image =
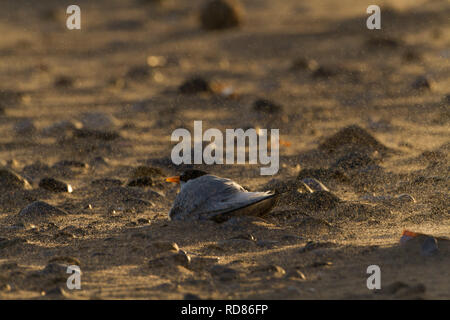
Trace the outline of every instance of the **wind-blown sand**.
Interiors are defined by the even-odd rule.
[[[58,0],[41,2],[18,0],[0,3],[0,166],[18,174],[0,173],[0,299],[179,299],[186,298],[219,299],[450,299],[450,257],[448,241],[438,239],[438,253],[423,257],[419,244],[403,247],[398,244],[404,229],[444,237],[450,236],[448,155],[450,147],[449,110],[449,7],[447,1],[381,1],[382,30],[366,30],[366,4],[360,1],[242,0],[246,10],[243,27],[211,32],[200,29],[198,15],[204,1],[167,0],[164,5],[144,4],[139,1],[78,1],[82,14],[82,31],[68,31],[65,26],[65,8]],[[282,141],[279,173],[272,177],[259,175],[260,165],[198,166],[202,169],[233,180],[253,191],[274,189],[285,192],[270,215],[260,218],[234,218],[220,225],[211,221],[172,222],[166,217],[179,188],[163,180],[182,171],[170,161],[172,131],[177,128],[192,129],[194,120],[203,120],[203,128],[279,128]],[[181,94],[177,87],[195,75],[214,82],[212,92]],[[81,291],[66,288],[66,265],[81,265]],[[74,192],[51,192],[38,185],[47,176],[71,184]],[[381,290],[367,290],[367,266],[378,265],[381,269]],[[324,184],[331,192],[300,193],[303,178],[315,178]],[[282,107],[272,113],[253,109],[256,99],[268,99]],[[20,211],[35,201],[43,201],[61,210],[43,209]],[[235,93],[229,98],[217,94],[218,88],[232,86]]]

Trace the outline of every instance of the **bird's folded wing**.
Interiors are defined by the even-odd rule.
[[[209,208],[213,210],[220,208],[224,208],[225,203],[231,199],[237,194],[246,192],[241,186],[229,179],[217,177],[212,175],[206,175],[187,182],[180,193],[177,196],[171,209],[169,214],[172,219],[183,219],[191,215],[195,216]]]

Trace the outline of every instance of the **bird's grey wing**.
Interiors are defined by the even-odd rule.
[[[241,192],[246,192],[245,189],[230,179],[223,178],[211,175],[204,175],[194,180],[188,181],[177,196],[169,213],[169,217],[174,220],[189,218],[201,218],[200,216],[212,205],[214,208],[214,203],[221,200],[231,199],[235,195]]]
[[[203,212],[202,216],[208,219],[212,219],[218,222],[226,220],[232,216],[237,215],[250,215],[261,216],[268,212],[275,204],[277,200],[277,195],[269,192],[240,192],[229,199],[225,199],[208,202],[208,207],[198,209]]]

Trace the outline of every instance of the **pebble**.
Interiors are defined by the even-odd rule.
[[[334,243],[328,242],[321,242],[309,241],[304,247],[300,249],[301,254],[302,253],[314,250],[321,248],[334,246]]]
[[[68,264],[59,263],[55,262],[50,262],[52,263],[47,264],[41,272],[41,274],[46,275],[50,275],[54,276],[54,275],[58,276],[65,275],[67,271]]]
[[[68,263],[66,264],[81,266],[81,263],[79,259],[73,257],[67,256],[56,256],[58,257],[54,257],[49,260],[49,263]]]
[[[62,120],[64,121],[57,122],[47,127],[42,130],[42,134],[46,136],[60,137],[65,135],[67,132],[72,131],[76,129],[81,129],[83,125],[81,122],[74,120]]]
[[[200,16],[200,20],[202,28],[206,30],[218,30],[231,28],[240,26],[242,23],[243,9],[240,3],[236,0],[213,0],[207,2],[201,10]]]
[[[306,178],[302,180],[303,183],[308,186],[311,190],[315,192],[319,191],[323,191],[330,192],[330,191],[326,186],[316,179],[314,178]]]
[[[168,251],[178,252],[180,251],[179,247],[175,242],[165,241],[154,241],[156,242],[151,242],[148,247],[150,249],[160,253],[163,252],[170,252]]]
[[[55,287],[47,291],[43,291],[41,294],[52,299],[53,300],[59,300],[66,299],[70,296],[69,295],[63,288],[59,287]]]
[[[56,179],[52,178],[43,178],[39,183],[39,187],[49,191],[56,192],[56,193],[61,192],[65,192],[72,193],[73,190],[71,185]]]
[[[304,273],[300,271],[295,269],[290,271],[286,274],[286,278],[290,279],[299,280],[306,280],[306,277]]]
[[[436,238],[432,237],[427,237],[423,242],[421,248],[421,254],[424,256],[430,256],[436,254],[438,251],[438,243]]]
[[[201,300],[201,298],[197,295],[190,293],[186,293],[183,298],[183,300]]]
[[[134,66],[129,69],[126,74],[126,77],[135,80],[141,80],[141,81],[149,78],[152,73],[150,67],[146,65],[142,65],[144,66]]]
[[[89,113],[83,113],[81,116],[81,121],[83,128],[83,129],[92,130],[108,130],[116,126],[117,125],[117,121],[114,117],[109,114],[97,112],[93,112]]]
[[[1,284],[0,287],[0,292],[10,292],[12,289],[10,285],[6,283],[7,284]]]
[[[221,281],[229,281],[234,280],[239,278],[239,272],[231,268],[220,265],[214,265],[209,271],[212,276],[217,278]]]
[[[36,201],[21,210],[18,214],[19,218],[29,219],[44,218],[51,216],[63,215],[67,215],[68,213],[62,210],[52,206],[44,202],[40,201]]]
[[[316,70],[319,66],[316,60],[311,59],[307,59],[302,57],[294,60],[291,67],[291,70],[295,71],[299,70],[303,70],[312,71]]]
[[[30,136],[36,133],[37,131],[33,121],[30,119],[22,119],[24,120],[19,121],[15,124],[13,129],[17,135],[28,136]]]
[[[87,164],[79,161],[73,160],[63,160],[58,162],[53,165],[53,168],[60,168],[81,169],[85,169],[89,167]]]
[[[30,189],[32,188],[29,182],[18,174],[11,170],[6,168],[0,168],[0,189],[13,190],[17,190]]]
[[[184,251],[181,250],[177,253],[175,253],[155,259],[149,261],[149,266],[153,268],[165,267],[164,268],[171,266],[182,266],[187,268],[189,265],[191,261],[191,257],[184,252]]]
[[[431,83],[429,79],[426,76],[422,75],[420,76],[419,76],[412,82],[411,87],[413,89],[422,91],[423,90],[430,90],[431,88]]]
[[[149,224],[152,222],[148,219],[144,218],[139,218],[137,221],[137,223],[142,225],[143,224]]]
[[[194,94],[208,92],[212,92],[212,90],[209,82],[206,80],[200,77],[195,77],[187,80],[182,84],[180,85],[179,89],[178,89],[180,93],[185,94]]]
[[[286,271],[281,267],[277,265],[269,265],[265,266],[261,266],[256,268],[252,273],[268,273],[275,277],[279,278],[283,277],[286,273]]]
[[[271,101],[267,99],[257,99],[253,104],[253,110],[257,111],[258,112],[269,114],[274,114],[282,112],[283,107],[282,106]]]
[[[408,194],[402,194],[398,196],[397,195],[396,200],[401,202],[402,203],[416,203],[416,199],[412,196]]]
[[[65,89],[69,88],[74,86],[75,82],[75,80],[71,77],[62,75],[55,78],[54,85],[56,88]]]

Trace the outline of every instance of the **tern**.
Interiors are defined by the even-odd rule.
[[[167,178],[166,181],[180,184],[180,192],[178,193],[170,210],[169,215],[169,220],[204,220],[209,219],[219,222],[225,221],[234,216],[250,215],[255,216],[262,216],[270,211],[274,207],[279,195],[271,192],[249,192],[235,182],[229,179],[216,176],[200,170],[186,170],[181,175]]]

